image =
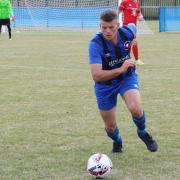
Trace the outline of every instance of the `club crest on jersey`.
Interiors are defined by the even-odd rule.
[[[125,49],[130,49],[131,43],[130,41],[126,41],[124,44]]]
[[[106,53],[105,56],[107,58],[109,58],[110,57],[110,53]]]

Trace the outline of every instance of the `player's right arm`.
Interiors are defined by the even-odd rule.
[[[118,7],[117,12],[118,15],[123,12],[125,8],[125,4],[123,0]]]
[[[129,67],[133,67],[134,65],[134,60],[130,59],[126,60],[121,67],[115,69],[109,70],[103,70],[102,67],[102,56],[104,52],[103,48],[101,46],[94,42],[90,42],[89,47],[89,62],[92,76],[93,80],[97,82],[101,82],[113,79],[114,78],[125,72]]]
[[[129,67],[133,67],[134,65],[134,60],[130,59],[127,60],[123,63],[121,67],[111,70],[102,70],[102,65],[98,64],[92,64],[90,65],[91,69],[91,73],[94,81],[99,82],[110,80],[116,77],[125,72],[126,72]]]
[[[142,21],[143,20],[143,16],[141,12],[140,3],[138,1],[137,7],[138,5],[137,15],[137,19],[138,21]]]

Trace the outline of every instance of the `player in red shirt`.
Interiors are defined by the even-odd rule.
[[[138,19],[139,21],[143,20],[143,17],[140,10],[140,3],[136,0],[122,0],[121,4],[118,7],[118,16],[122,11],[123,15],[123,25],[126,25],[130,23],[134,23],[136,26],[137,24]],[[134,40],[132,47],[132,51],[135,59],[136,60],[136,64],[141,65],[145,64],[143,62],[139,60],[138,53],[138,51],[137,36]]]

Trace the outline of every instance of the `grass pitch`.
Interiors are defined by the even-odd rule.
[[[111,159],[113,163],[113,169],[111,174],[108,179],[115,180],[180,180],[180,174],[180,93],[180,35],[177,33],[158,33],[156,23],[150,23],[151,28],[153,29],[154,35],[139,35],[140,56],[145,65],[138,68],[142,97],[142,101],[147,117],[147,128],[159,144],[159,151],[155,153],[148,152],[145,146],[138,138],[136,134],[136,129],[126,108],[121,99],[118,104],[118,123],[123,137],[124,151],[123,155],[115,155],[110,153],[112,144],[111,140],[106,137],[103,124],[96,107],[96,102],[93,90],[93,82],[91,78],[87,57],[87,43],[94,33],[90,32],[64,32],[54,33],[26,32],[14,33],[12,41],[8,41],[7,34],[3,34],[0,38],[0,127],[0,179],[5,180],[12,180],[29,179],[34,180],[38,179],[49,180],[86,180],[91,179],[86,172],[86,163],[90,155],[94,153],[101,152],[107,154]]]

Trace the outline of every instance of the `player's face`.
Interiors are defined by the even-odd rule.
[[[113,42],[117,39],[117,34],[119,26],[119,24],[117,20],[114,20],[110,22],[107,22],[102,20],[101,19],[100,24],[101,31],[106,39]]]

